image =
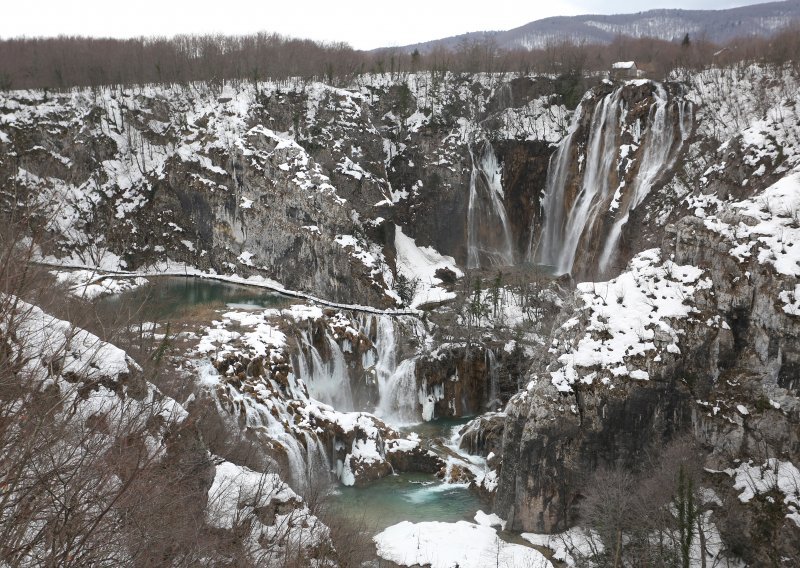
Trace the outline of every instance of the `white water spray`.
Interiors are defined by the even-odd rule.
[[[299,353],[297,359],[296,374],[306,385],[312,398],[329,405],[340,411],[354,411],[354,405],[348,370],[344,355],[339,345],[329,332],[324,335],[330,356],[328,361],[324,361],[323,357],[310,339],[308,332],[303,332],[300,337]]]

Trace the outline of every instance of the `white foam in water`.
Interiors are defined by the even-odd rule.
[[[469,489],[469,483],[430,483],[432,484],[421,485],[413,490],[403,494],[403,498],[409,502],[417,504],[429,503],[441,498],[441,494],[453,491],[461,491]]]

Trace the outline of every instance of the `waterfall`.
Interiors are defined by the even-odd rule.
[[[621,206],[617,197],[611,205],[612,210],[619,206],[619,212],[606,240],[600,258],[598,267],[601,272],[605,272],[616,250],[623,226],[627,223],[631,211],[640,205],[663,172],[672,166],[683,143],[689,135],[689,130],[684,123],[687,116],[691,116],[691,106],[686,113],[685,105],[691,105],[685,101],[678,101],[678,105],[680,138],[678,148],[673,152],[675,133],[672,117],[668,104],[668,97],[665,89],[659,83],[656,90],[656,102],[651,106],[648,121],[648,132],[641,157],[638,172],[627,199],[622,200]]]
[[[342,350],[334,338],[326,331],[325,338],[331,358],[326,362],[311,340],[307,331],[301,334],[295,373],[305,383],[312,398],[329,405],[342,412],[354,410],[354,405],[348,369]]]
[[[285,416],[276,417],[262,404],[249,397],[242,397],[236,402],[245,406],[244,414],[246,427],[257,435],[262,432],[272,439],[277,441],[285,451],[288,471],[286,476],[291,486],[301,493],[308,487],[307,468],[307,453],[298,439],[286,431],[283,421],[289,417]]]
[[[274,436],[284,448],[286,451],[291,486],[296,488],[302,493],[308,486],[309,479],[306,476],[307,467],[306,463],[306,453],[298,440],[293,436],[285,432],[277,432]]]
[[[574,120],[567,135],[561,142],[551,156],[549,162],[545,188],[541,204],[544,215],[545,222],[542,227],[537,249],[533,247],[535,231],[531,229],[527,255],[529,261],[555,266],[556,251],[560,247],[565,220],[564,215],[565,190],[568,176],[573,139],[577,130],[578,121]],[[581,113],[580,105],[575,113],[578,117]]]
[[[618,151],[616,136],[622,107],[621,88],[603,98],[603,102],[595,108],[591,121],[589,141],[585,159],[585,169],[580,189],[563,222],[552,229],[548,227],[544,232],[553,236],[551,242],[543,243],[537,263],[553,266],[562,274],[571,270],[582,235],[594,225],[599,204],[609,193],[609,174]],[[553,184],[547,184],[549,190],[560,193],[562,197],[553,197],[548,200],[551,207],[561,206],[560,211],[550,211],[556,215],[552,222],[546,215],[545,225],[555,222],[563,215],[567,177],[565,173],[562,179],[555,179]],[[561,177],[559,170],[569,167],[562,161],[569,160],[571,152],[567,150],[558,158],[562,163],[556,164],[557,177]],[[563,142],[572,143],[572,135]]]
[[[377,319],[377,327],[376,338],[374,343],[376,355],[375,369],[379,392],[381,394],[386,391],[388,381],[394,373],[397,367],[396,358],[395,322],[389,316],[382,316]]]
[[[572,272],[581,245],[587,243],[590,250],[600,250],[598,266],[601,271],[606,270],[616,251],[622,230],[632,211],[641,204],[660,177],[674,162],[683,143],[690,135],[692,116],[691,105],[683,100],[670,104],[666,88],[654,82],[653,100],[645,124],[636,119],[630,126],[629,132],[634,144],[626,147],[622,145],[622,134],[628,110],[623,96],[624,86],[620,86],[602,98],[595,107],[588,124],[589,132],[584,152],[580,139],[575,136],[586,114],[583,103],[578,107],[568,134],[561,142],[551,157],[542,202],[543,224],[535,247],[532,230],[527,259],[539,264],[552,266],[560,273]],[[623,164],[631,147],[636,153],[634,160],[638,172],[629,187],[625,187]],[[679,140],[676,140],[674,113],[677,108]],[[575,155],[578,161],[578,171],[571,175]],[[613,220],[606,233],[606,217]]]
[[[420,421],[420,412],[417,392],[416,369],[416,358],[411,358],[401,362],[390,376],[386,380],[380,393],[380,400],[375,414],[396,426],[405,424],[416,423]]]
[[[503,190],[501,180],[501,169],[491,142],[483,141],[477,161],[472,147],[468,146],[472,167],[470,179],[467,221],[467,268],[479,268],[484,258],[493,266],[506,266],[514,264],[514,250],[508,218],[503,202]]]
[[[485,354],[486,356],[487,372],[490,387],[488,401],[486,405],[488,410],[492,410],[495,405],[499,406],[500,402],[498,398],[498,366],[494,352],[490,349],[486,349]]]
[[[326,482],[330,480],[331,468],[329,460],[323,442],[315,435],[308,432],[304,432],[307,460],[306,475],[308,480],[315,481],[320,480]]]

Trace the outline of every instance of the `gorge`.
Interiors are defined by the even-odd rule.
[[[425,72],[365,74],[338,86],[312,81],[202,83],[0,93],[0,203],[9,220],[3,259],[27,277],[3,285],[2,365],[27,352],[15,375],[74,396],[64,421],[112,439],[115,403],[162,405],[140,430],[143,447],[165,464],[191,464],[201,528],[255,564],[280,565],[291,552],[311,566],[351,565],[312,506],[320,488],[334,486],[338,502],[368,501],[373,519],[392,518],[368,534],[372,558],[402,564],[391,536],[469,530],[492,543],[494,558],[525,559],[536,566],[613,564],[609,550],[625,556],[684,554],[690,566],[794,565],[800,561],[800,110],[798,67],[746,64],[673,72],[668,80],[591,78],[591,87],[574,106],[554,76]],[[605,510],[650,503],[650,526],[634,523],[609,534],[589,509],[595,498]],[[607,490],[619,481],[637,505]],[[690,493],[690,523],[676,511]],[[165,306],[155,301],[177,287]]]

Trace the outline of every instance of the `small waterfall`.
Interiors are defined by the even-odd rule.
[[[513,91],[509,82],[504,82],[495,90],[495,98],[498,111],[513,107]]]
[[[274,416],[262,405],[247,397],[242,397],[240,402],[246,406],[244,414],[247,428],[257,433],[264,431],[269,437],[277,441],[285,450],[288,470],[287,478],[291,486],[298,491],[304,491],[308,480],[305,475],[307,469],[306,452],[299,440],[287,432],[281,419]]]
[[[296,488],[302,493],[308,486],[308,479],[306,475],[307,470],[306,453],[300,442],[293,436],[285,432],[280,432],[273,435],[285,449],[286,453],[289,471],[289,478],[291,481],[291,486]]]
[[[305,383],[312,398],[343,412],[354,410],[354,406],[349,374],[343,352],[336,340],[326,331],[325,338],[330,354],[329,360],[325,362],[322,356],[309,337],[308,332],[303,332],[300,337],[299,352],[295,369],[295,374]]]
[[[490,266],[506,266],[514,264],[514,250],[508,217],[502,200],[503,194],[501,179],[501,169],[491,142],[483,141],[477,161],[472,147],[468,146],[472,167],[470,179],[467,225],[467,268],[479,268],[487,259]]]
[[[493,410],[495,406],[499,406],[500,402],[498,398],[498,366],[495,354],[491,349],[486,349],[485,354],[486,357],[487,373],[489,380],[489,396],[486,406],[489,411]]]
[[[376,355],[375,369],[380,394],[385,391],[387,383],[397,368],[396,357],[396,348],[395,323],[389,316],[382,316],[377,319],[377,325],[376,338],[374,343]]]
[[[313,482],[318,481],[326,482],[330,480],[331,468],[329,460],[323,442],[315,435],[308,432],[304,432],[307,459],[306,462],[306,475],[307,479]]]
[[[420,413],[417,394],[416,367],[416,358],[405,359],[386,380],[380,392],[380,401],[375,411],[376,415],[395,425],[415,423],[420,422]]]

